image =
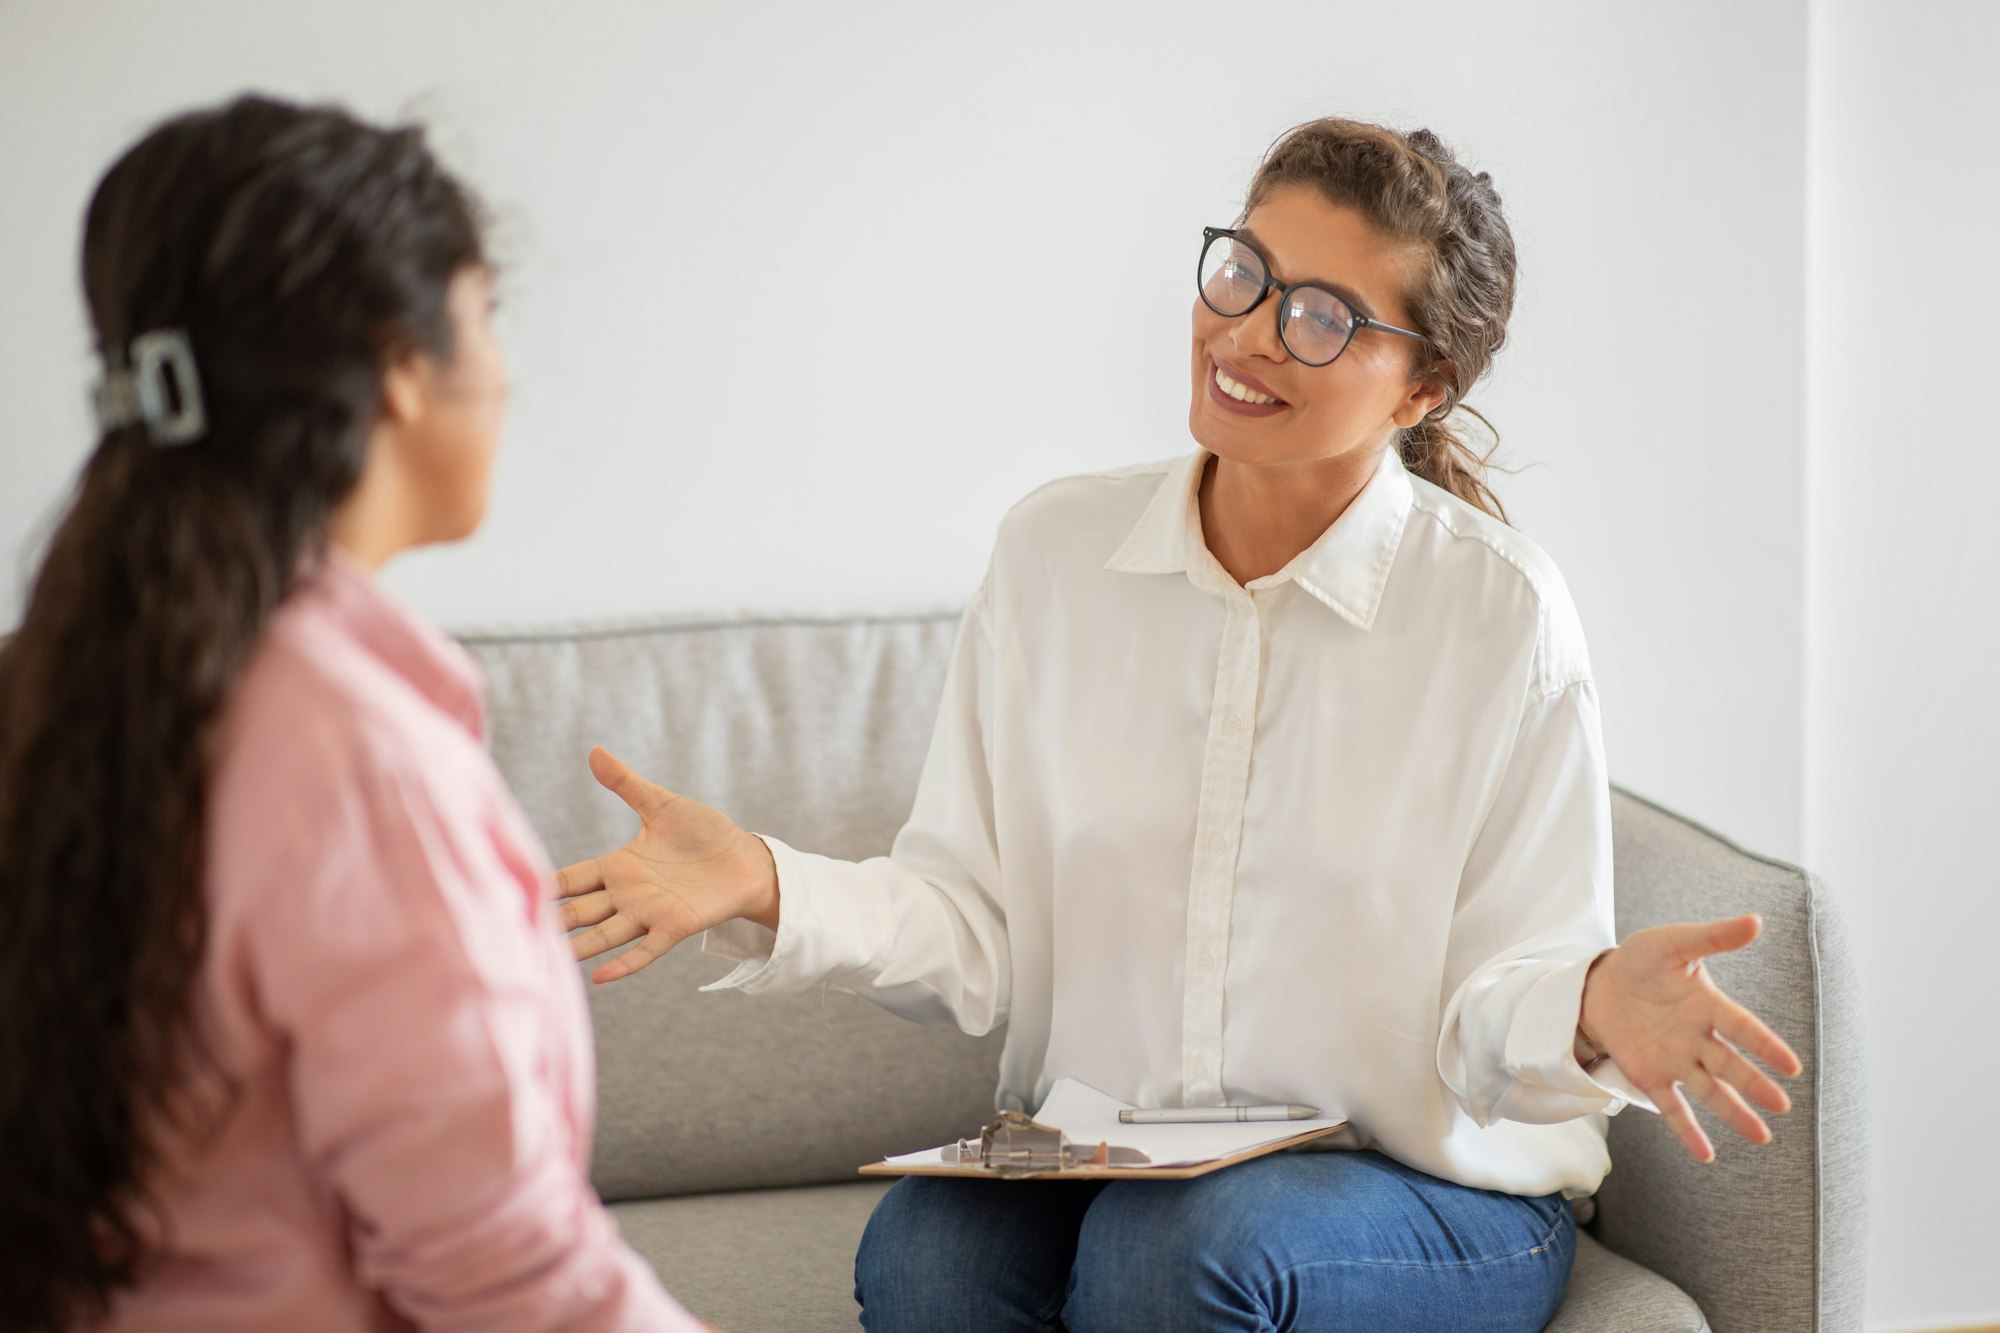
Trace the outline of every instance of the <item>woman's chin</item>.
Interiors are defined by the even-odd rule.
[[[1287,455],[1281,434],[1270,429],[1268,419],[1218,420],[1209,404],[1197,399],[1190,413],[1190,432],[1195,442],[1203,449],[1221,459],[1234,463],[1270,463],[1284,460]]]
[[[418,545],[448,545],[466,541],[476,534],[483,525],[487,512],[486,496],[483,492],[475,497],[460,497],[455,503],[443,507],[431,514]]]

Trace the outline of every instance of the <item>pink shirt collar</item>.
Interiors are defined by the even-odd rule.
[[[442,712],[459,722],[474,737],[483,739],[485,726],[484,684],[476,663],[462,647],[393,596],[363,564],[338,549],[329,548],[326,558],[306,578],[298,596],[309,599],[349,637]]]

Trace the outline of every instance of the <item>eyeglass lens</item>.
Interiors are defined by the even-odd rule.
[[[1348,343],[1354,328],[1353,313],[1344,301],[1322,288],[1300,287],[1286,296],[1279,321],[1281,338],[1292,355],[1305,364],[1322,365],[1336,358]],[[1268,270],[1256,252],[1234,237],[1216,235],[1204,248],[1199,273],[1201,299],[1218,314],[1229,318],[1242,315],[1257,305],[1270,283]]]

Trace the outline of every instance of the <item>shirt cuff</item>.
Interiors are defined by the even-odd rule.
[[[1627,1104],[1657,1114],[1658,1108],[1649,1097],[1630,1082],[1612,1059],[1607,1055],[1583,1068],[1585,1075],[1596,1087],[1613,1096],[1614,1101],[1605,1114],[1615,1114]]]
[[[715,982],[701,987],[701,991],[741,990],[748,994],[769,994],[784,989],[792,963],[797,959],[804,920],[809,915],[811,889],[797,853],[778,839],[758,833],[771,852],[776,869],[780,904],[779,925],[776,931],[740,917],[703,933],[702,952],[739,962],[739,966]]]
[[[1558,967],[1536,982],[1522,998],[1507,1034],[1506,1067],[1513,1078],[1592,1103],[1606,1115],[1616,1115],[1629,1104],[1658,1113],[1651,1100],[1630,1083],[1609,1056],[1598,1059],[1587,1069],[1575,1058],[1575,1040],[1579,1026],[1583,988],[1590,967],[1597,955]]]

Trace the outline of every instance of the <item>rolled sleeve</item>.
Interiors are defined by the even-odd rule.
[[[1437,1057],[1439,1075],[1465,1112],[1483,1127],[1502,1120],[1551,1125],[1594,1113],[1615,1114],[1629,1104],[1654,1109],[1607,1057],[1586,1070],[1574,1056],[1584,980],[1592,961],[1615,944],[1609,794],[1594,685],[1586,677],[1527,706],[1494,801],[1465,864],[1447,955],[1444,1008]]]
[[[739,990],[752,995],[795,993],[816,984],[839,965],[834,960],[845,955],[850,968],[874,951],[853,915],[822,922],[817,889],[802,863],[804,855],[775,837],[757,834],[770,850],[775,865],[782,907],[777,931],[740,918],[709,930],[703,938],[703,952],[739,962],[739,966],[719,980],[701,988],[705,991]]]
[[[1526,990],[1507,1034],[1505,1066],[1517,1080],[1589,1103],[1610,1095],[1611,1103],[1602,1108],[1605,1114],[1616,1115],[1629,1104],[1657,1112],[1651,1099],[1631,1085],[1608,1055],[1585,1067],[1574,1056],[1585,979],[1596,954],[1590,959],[1560,965],[1542,975]]]

